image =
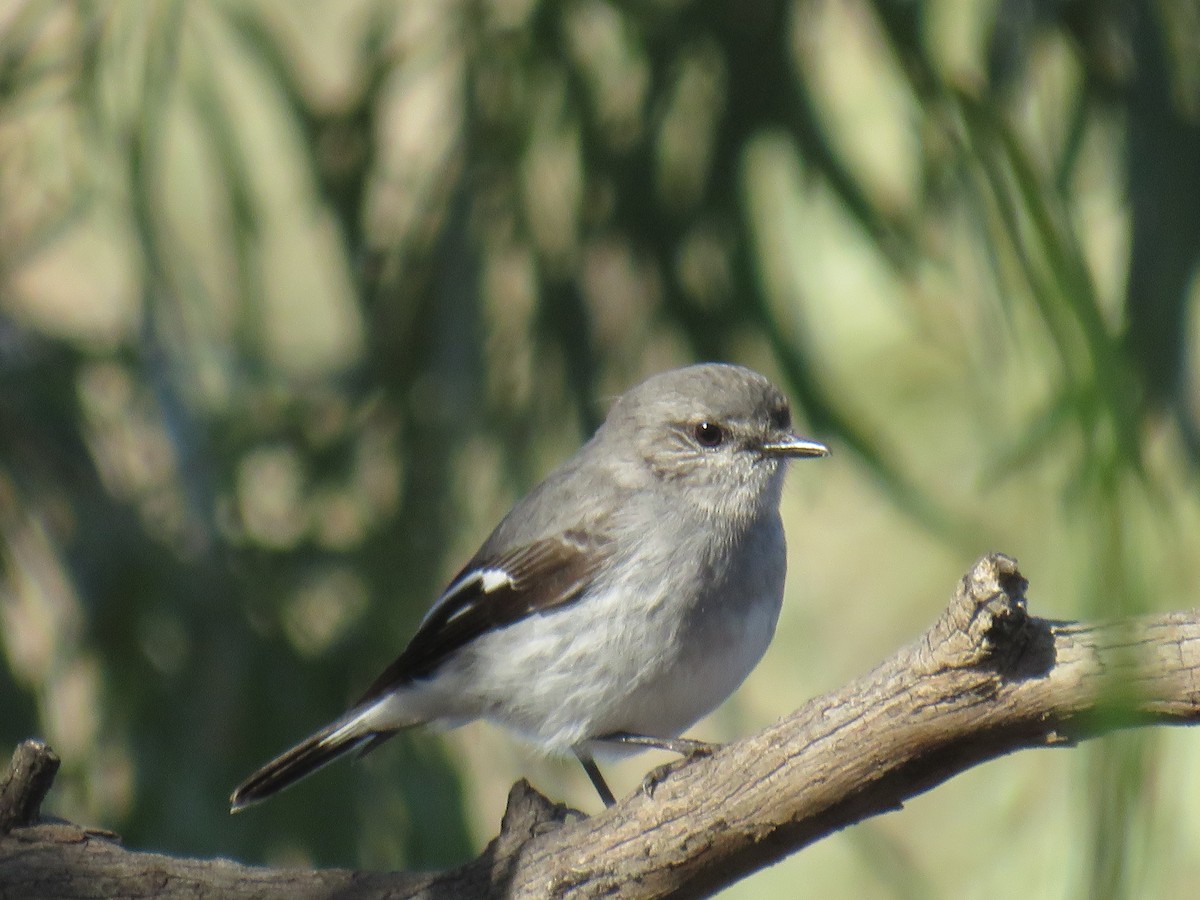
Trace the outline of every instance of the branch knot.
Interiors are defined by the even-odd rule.
[[[1003,554],[994,553],[981,558],[961,580],[953,600],[925,637],[926,662],[930,672],[951,669],[979,668],[992,662],[997,649],[1008,645],[1027,624],[1025,593],[1027,582],[1020,573],[1015,560]]]
[[[0,782],[0,835],[7,834],[14,828],[35,823],[39,819],[41,802],[49,790],[60,765],[59,757],[44,742],[34,739],[27,739],[17,746],[9,767]]]

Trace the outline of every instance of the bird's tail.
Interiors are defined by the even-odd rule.
[[[365,707],[352,710],[260,768],[233,791],[230,798],[231,812],[235,813],[264,800],[281,790],[304,778],[338,758],[355,750],[365,753],[395,734],[398,728],[380,728],[377,720],[375,703]]]

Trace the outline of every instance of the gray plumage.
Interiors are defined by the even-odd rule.
[[[825,446],[793,435],[786,397],[764,377],[739,365],[703,364],[657,374],[619,397],[593,438],[513,507],[431,609],[406,649],[346,714],[252,775],[230,798],[234,811],[264,799],[349,750],[369,750],[401,729],[433,721],[459,723],[480,717],[498,723],[551,753],[577,753],[606,803],[613,800],[591,757],[597,748],[626,741],[664,746],[730,695],[758,662],[772,637],[781,604],[785,571],[785,541],[778,508],[787,460],[827,454]]]

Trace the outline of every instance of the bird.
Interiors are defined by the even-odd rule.
[[[403,729],[425,724],[458,725],[478,718],[495,723],[549,754],[576,756],[605,806],[616,802],[594,757],[655,747],[689,755],[708,746],[679,736],[733,693],[763,656],[774,634],[782,603],[786,564],[785,536],[779,510],[785,473],[792,459],[828,456],[827,446],[794,433],[787,396],[764,376],[739,364],[700,363],[655,374],[619,396],[592,437],[513,507],[435,601],[405,648],[347,711],[249,776],[230,796],[231,813],[258,803],[346,754],[370,752]]]

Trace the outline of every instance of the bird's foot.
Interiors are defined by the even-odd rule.
[[[663,745],[660,749],[666,749],[680,754],[680,758],[657,767],[645,775],[641,783],[641,791],[648,798],[652,798],[655,790],[660,783],[673,773],[687,765],[695,759],[710,756],[722,746],[720,744],[684,739],[677,739],[671,742],[672,746]]]

